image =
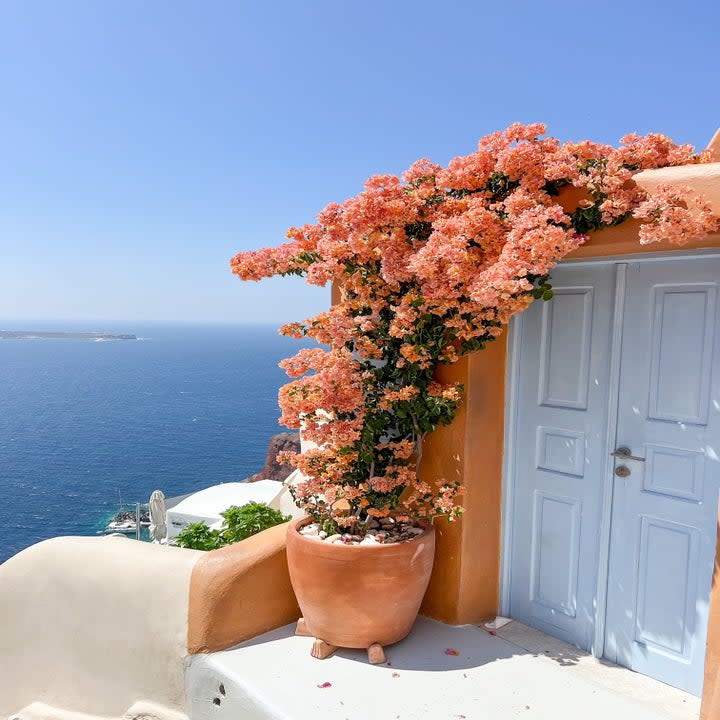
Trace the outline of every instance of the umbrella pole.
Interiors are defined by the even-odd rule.
[[[140,520],[140,503],[136,503],[136,540],[140,540],[141,527]]]

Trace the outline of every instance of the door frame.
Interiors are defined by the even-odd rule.
[[[502,496],[500,552],[500,616],[510,617],[510,587],[513,535],[513,508],[515,495],[518,401],[519,374],[522,357],[521,341],[524,318],[522,312],[513,318],[509,324],[505,384],[504,450],[502,477]],[[616,265],[610,346],[609,387],[616,389],[607,398],[607,417],[606,448],[611,449],[616,441],[618,418],[620,363],[622,346],[622,328],[625,304],[627,268],[628,263],[648,263],[695,259],[702,257],[720,257],[718,250],[710,249],[690,252],[665,252],[611,256],[593,259],[569,260],[559,264],[559,268],[604,265]],[[594,620],[594,638],[590,653],[599,659],[604,656],[609,571],[614,461],[608,451],[602,471],[601,507],[598,566]]]

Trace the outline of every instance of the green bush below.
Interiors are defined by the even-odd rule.
[[[271,508],[267,504],[258,502],[251,502],[241,506],[232,506],[222,513],[223,523],[221,529],[211,529],[202,522],[193,523],[185,527],[174,539],[173,544],[181,547],[206,551],[214,550],[240,541],[269,528],[288,521],[291,517]]]

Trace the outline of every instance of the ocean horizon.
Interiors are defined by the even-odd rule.
[[[195,325],[94,321],[0,320],[0,329],[29,331],[58,330],[136,334],[138,340],[50,339],[0,339],[0,530],[0,562],[36,542],[60,535],[98,535],[122,503],[146,502],[153,490],[160,489],[169,497],[186,494],[217,483],[241,480],[262,469],[270,437],[287,429],[278,424],[277,391],[288,379],[277,363],[308,343],[280,336],[273,325],[208,324]]]

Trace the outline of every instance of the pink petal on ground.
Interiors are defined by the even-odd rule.
[[[457,650],[453,648],[446,648],[444,651],[445,654],[451,656],[459,656],[460,652]]]
[[[331,683],[326,681],[321,684],[317,685],[317,687],[322,689],[331,687],[332,685]]]

